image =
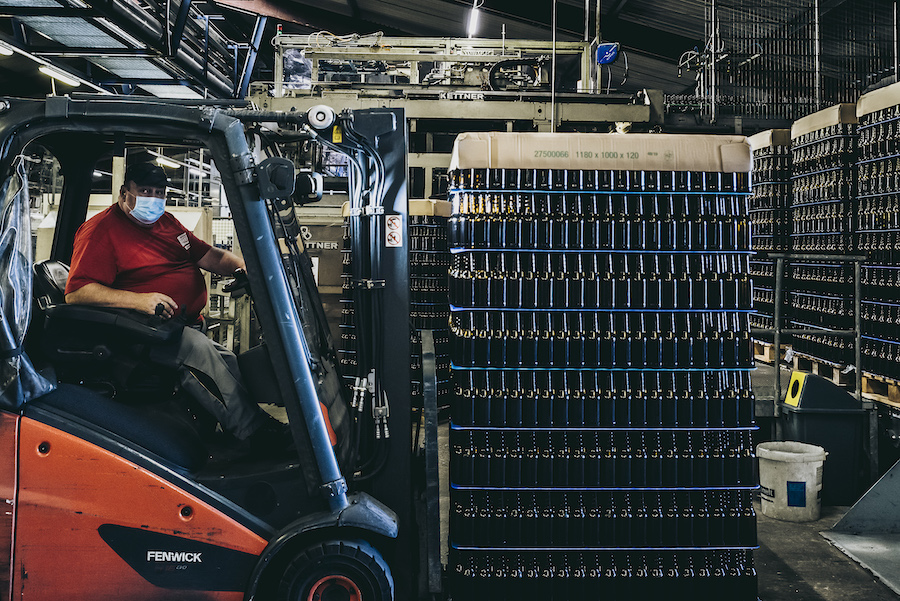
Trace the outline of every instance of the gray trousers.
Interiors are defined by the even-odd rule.
[[[168,347],[168,361],[177,360],[180,387],[213,415],[224,429],[240,440],[245,439],[266,421],[266,415],[245,388],[235,355],[229,350],[210,339],[199,331],[186,326],[177,348]],[[162,346],[158,351],[166,352]]]

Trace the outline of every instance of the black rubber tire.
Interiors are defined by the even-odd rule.
[[[352,583],[356,586],[363,601],[393,601],[394,586],[390,568],[376,549],[366,542],[358,540],[330,540],[310,546],[298,554],[287,567],[280,583],[277,596],[278,601],[311,601],[310,596],[316,583],[329,576],[336,576]]]

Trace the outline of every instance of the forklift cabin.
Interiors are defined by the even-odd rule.
[[[384,216],[405,217],[406,144],[402,113],[391,109],[339,113],[322,106],[303,114],[267,113],[213,104],[201,106],[146,100],[111,100],[107,97],[50,97],[45,100],[0,99],[0,173],[3,177],[0,252],[2,316],[0,414],[0,486],[9,508],[0,521],[0,547],[9,549],[7,583],[0,583],[0,598],[43,599],[321,599],[380,600],[414,598],[413,529],[407,480],[409,471],[409,412],[394,411],[390,429],[398,440],[383,457],[391,476],[354,481],[360,454],[358,416],[352,413],[308,258],[293,222],[294,165],[261,135],[248,135],[250,128],[308,143],[322,143],[349,156],[360,218],[370,221],[356,233],[379,261],[367,280],[383,313],[366,325],[377,356],[385,343],[384,332],[408,324],[406,246],[381,247]],[[251,462],[234,456],[209,423],[172,384],[167,366],[146,361],[148,349],[179,336],[182,326],[127,311],[65,304],[63,292],[76,229],[85,220],[95,166],[133,147],[204,148],[219,172],[244,259],[260,335],[258,344],[238,357],[248,388],[258,401],[284,405],[296,451]],[[54,155],[64,178],[50,259],[33,265],[26,158],[37,146]],[[409,361],[380,362],[373,397],[409,406]],[[389,342],[397,356],[409,355],[407,335]]]

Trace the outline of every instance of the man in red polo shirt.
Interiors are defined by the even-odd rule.
[[[227,276],[245,267],[242,259],[229,251],[211,246],[188,231],[165,208],[167,178],[161,167],[151,163],[136,163],[127,168],[117,202],[82,225],[76,234],[71,267],[66,287],[66,303],[131,309],[149,315],[160,315],[165,318],[179,317],[189,324],[196,322],[206,304],[207,292],[201,269]],[[181,386],[207,409],[226,430],[241,440],[249,439],[253,448],[269,448],[287,444],[289,436],[283,425],[260,408],[244,387],[235,355],[193,328],[185,327],[176,355]]]

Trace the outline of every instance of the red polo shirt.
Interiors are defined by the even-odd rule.
[[[197,263],[210,249],[210,245],[196,237],[167,212],[152,227],[142,227],[128,218],[118,205],[113,205],[85,222],[76,233],[71,266],[66,288],[67,294],[93,282],[112,288],[142,293],[157,292],[170,296],[178,305],[178,314],[190,318],[198,317],[206,303],[207,295],[205,281]]]

